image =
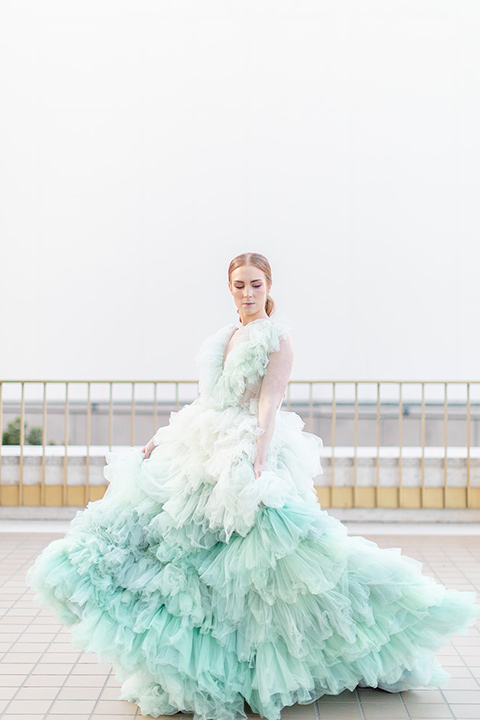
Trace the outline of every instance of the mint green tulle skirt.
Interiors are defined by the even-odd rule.
[[[383,549],[362,537],[349,537],[343,524],[297,493],[285,493],[278,505],[259,502],[251,528],[226,535],[202,521],[205,490],[201,485],[184,492],[183,501],[168,513],[168,499],[152,492],[152,473],[159,472],[163,450],[155,451],[147,462],[141,452],[133,449],[123,455],[112,454],[108,459],[118,482],[110,485],[103,499],[89,504],[72,522],[65,537],[48,544],[27,574],[27,582],[35,589],[37,601],[71,628],[73,645],[112,665],[122,685],[121,698],[138,704],[142,714],[156,715],[192,712],[195,720],[237,720],[245,717],[245,700],[253,711],[270,720],[278,720],[282,708],[297,703],[308,704],[324,695],[335,695],[360,685],[394,691],[442,684],[450,678],[434,655],[455,633],[465,635],[480,613],[475,593],[448,589],[422,573],[422,563],[401,554],[399,548]]]

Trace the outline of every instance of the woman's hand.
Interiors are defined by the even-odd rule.
[[[258,478],[263,471],[266,470],[266,465],[265,461],[257,458],[254,464],[254,470],[256,478]]]
[[[145,454],[145,458],[143,459],[148,459],[150,456],[154,448],[156,447],[154,443],[153,438],[142,448],[142,452],[146,453]]]

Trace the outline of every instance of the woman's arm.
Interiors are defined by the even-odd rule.
[[[267,372],[263,378],[260,391],[258,411],[258,426],[265,431],[257,438],[257,455],[254,465],[254,470],[257,478],[266,469],[265,464],[268,450],[274,431],[277,411],[285,394],[293,363],[293,346],[289,333],[286,338],[280,340],[279,350],[271,353],[267,368]]]

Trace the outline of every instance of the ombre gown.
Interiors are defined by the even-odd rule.
[[[287,325],[270,318],[256,320],[238,330],[243,336],[223,363],[226,345],[236,326],[230,323],[204,341],[197,358],[200,366],[200,398],[171,415],[169,424],[155,434],[155,449],[147,460],[139,449],[107,454],[105,472],[109,485],[104,497],[76,514],[65,537],[49,544],[28,572],[27,581],[36,591],[37,602],[71,627],[73,644],[112,665],[122,684],[121,698],[137,703],[144,716],[192,712],[195,720],[235,720],[246,717],[244,703],[269,720],[278,720],[283,707],[366,686],[394,691],[441,684],[450,678],[433,655],[456,634],[466,634],[480,613],[475,593],[448,589],[422,573],[422,563],[400,554],[400,548],[383,549],[362,537],[348,537],[345,526],[320,508],[312,479],[322,472],[320,458],[321,439],[303,430],[304,424],[296,413],[279,410],[265,470],[257,480],[253,468],[258,434],[258,397],[271,354],[288,331]]]

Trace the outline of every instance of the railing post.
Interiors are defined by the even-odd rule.
[[[403,505],[403,488],[402,481],[403,483],[402,472],[402,461],[403,439],[403,414],[402,381],[399,384],[399,464],[398,468],[399,474],[399,506],[402,507]]]
[[[86,480],[84,501],[85,505],[90,501],[90,454],[91,432],[91,382],[87,382],[87,412],[86,445],[87,449],[86,464]]]
[[[43,397],[42,420],[42,468],[41,479],[40,504],[45,507],[46,501],[46,445],[47,419],[47,382],[43,381]]]
[[[109,384],[109,450],[112,451],[113,439],[113,384],[111,381]]]
[[[422,391],[421,400],[421,449],[422,453],[421,460],[421,507],[424,508],[425,506],[425,382],[421,382],[421,393]]]
[[[68,484],[67,480],[68,464],[68,452],[69,430],[69,384],[68,380],[65,384],[65,426],[64,449],[64,467],[63,490],[63,499],[62,501],[64,506],[68,506]]]
[[[131,419],[130,424],[131,435],[130,442],[132,448],[135,443],[135,382],[132,382],[131,408]]]
[[[380,382],[377,382],[377,397],[376,420],[376,477],[375,500],[375,507],[378,507],[380,484],[380,413],[381,409],[380,402]]]
[[[157,396],[157,383],[154,383],[154,399],[153,404],[154,402],[153,415],[153,434],[155,434],[158,428],[158,414],[157,401],[158,403]]]
[[[333,505],[333,501],[335,485],[335,440],[336,418],[336,385],[335,380],[332,384],[332,415],[331,438],[331,497],[330,499],[332,507]]]
[[[353,507],[357,507],[357,456],[358,434],[358,382],[355,382],[355,394],[354,417],[354,456],[353,460],[354,466],[354,477],[353,500]]]
[[[2,490],[2,456],[3,434],[3,382],[0,381],[0,507],[3,503]]]
[[[447,507],[448,477],[448,454],[447,450],[448,434],[448,408],[447,385],[447,381],[444,384],[444,482],[443,505],[445,509]]]
[[[20,457],[19,480],[19,506],[23,506],[24,495],[23,490],[23,474],[24,460],[25,426],[25,382],[22,380],[21,387],[21,409],[20,432]]]
[[[313,385],[312,381],[309,381],[309,403],[308,424],[309,432],[313,433]]]
[[[470,459],[471,437],[470,399],[470,383],[467,383],[467,415],[466,419],[467,443],[467,507],[471,507],[471,470]]]

